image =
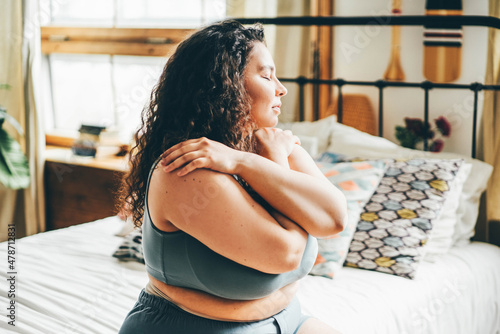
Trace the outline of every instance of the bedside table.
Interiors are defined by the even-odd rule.
[[[46,213],[47,231],[96,220],[117,214],[116,205],[116,197],[120,184],[121,179],[127,171],[128,158],[115,156],[96,158],[78,157],[73,155],[70,149],[62,148],[47,148],[46,155],[44,176],[46,203]]]

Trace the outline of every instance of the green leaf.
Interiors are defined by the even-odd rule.
[[[4,130],[0,128],[0,183],[1,183],[8,188],[15,189],[20,189],[28,187],[30,180],[29,167],[28,162],[18,143]]]
[[[395,136],[403,147],[414,149],[415,149],[417,143],[421,141],[421,139],[416,136],[413,132],[404,127],[400,126],[396,126],[396,131]]]

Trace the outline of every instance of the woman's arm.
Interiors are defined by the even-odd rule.
[[[309,154],[301,147],[299,139],[288,130],[283,131],[276,128],[265,128],[257,130],[255,136],[258,143],[258,154],[272,161],[286,169],[306,174],[317,179],[319,183],[307,183],[304,188],[300,188],[301,184],[291,182],[275,183],[278,193],[269,193],[269,190],[273,190],[272,183],[268,183],[250,171],[246,176],[241,175],[252,187],[258,193],[272,206],[295,221],[305,224],[309,221],[308,227],[301,225],[311,234],[315,236],[328,236],[328,231],[334,229],[331,234],[339,233],[335,229],[338,224],[338,219],[341,219],[341,231],[347,215],[344,195],[325,177]],[[315,191],[320,188],[315,188],[316,184],[328,186],[334,192],[332,202],[326,202],[322,208],[316,196],[327,199]],[[290,186],[297,186],[295,196],[291,191]],[[334,212],[324,211],[325,208],[331,208]],[[277,202],[281,198],[288,202]],[[302,207],[298,209],[299,203],[304,203]],[[328,217],[332,217],[334,221],[328,221]],[[320,207],[313,207],[318,203]],[[299,210],[303,209],[302,216]],[[247,180],[248,176],[253,180]],[[322,214],[325,220],[321,219]]]
[[[233,150],[219,143],[204,139],[189,140],[174,146],[165,152],[165,156],[162,162],[167,173],[178,169],[178,174],[184,175],[198,168],[207,168],[230,174],[240,175],[260,196],[275,209],[299,225],[311,235],[319,237],[329,236],[342,231],[347,210],[345,199],[342,193],[322,175],[306,152],[296,147],[290,134],[283,131],[270,131],[266,133],[272,135],[272,141],[268,136],[261,155]],[[290,170],[283,161],[300,170]],[[272,160],[263,156],[272,156]]]
[[[308,154],[298,145],[294,150],[297,157],[289,160],[290,169],[285,168],[270,160],[254,154],[248,157],[245,163],[241,165],[238,174],[268,203],[275,209],[301,226],[310,234],[317,237],[324,237],[339,233],[343,228],[347,213],[345,196],[315,167],[314,160],[311,165],[308,159],[312,160]],[[296,160],[300,155],[301,159]]]
[[[246,192],[232,176],[206,169],[196,169],[187,175],[179,176],[174,173],[154,172],[151,179],[148,199],[149,211],[154,213],[153,221],[158,228],[164,221],[189,234],[217,253],[238,263],[266,273],[275,274],[295,270],[300,264],[307,241],[307,234],[302,228],[285,217],[269,213]]]

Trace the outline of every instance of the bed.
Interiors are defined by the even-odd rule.
[[[458,248],[453,248],[434,263],[424,261],[419,269],[418,279],[410,280],[390,275],[345,267],[335,279],[307,275],[301,282],[298,295],[305,313],[313,315],[345,333],[498,333],[500,329],[500,248],[481,242],[473,242]],[[123,228],[123,222],[117,217],[110,217],[105,219],[24,238],[15,242],[18,252],[17,263],[18,271],[16,289],[16,327],[9,326],[5,317],[0,323],[1,333],[117,333],[122,321],[135,302],[140,290],[145,286],[147,279],[143,265],[136,262],[120,262],[111,256],[124,239],[115,235]],[[1,289],[0,300],[2,305],[8,305],[10,300],[5,289]],[[7,258],[4,242],[0,249],[1,258]],[[8,276],[3,270],[1,276],[4,286]]]
[[[367,134],[342,124],[342,114],[317,121],[280,124],[284,128],[290,128],[303,138],[303,143],[317,158],[318,165],[338,184],[351,186],[346,192],[354,189],[353,182],[367,186],[350,194],[350,234],[325,241],[316,265],[317,272],[302,279],[298,294],[304,313],[317,317],[343,333],[436,333],[491,334],[500,333],[500,248],[491,244],[470,240],[473,235],[479,208],[479,199],[486,186],[492,167],[474,158],[445,153],[431,156],[426,152],[404,149],[385,139]],[[121,237],[128,224],[115,216],[100,220],[36,235],[0,244],[0,257],[5,259],[14,254],[15,260],[0,273],[4,288],[0,292],[0,300],[7,315],[0,323],[0,333],[116,333],[148,279],[141,261],[140,239],[136,230]],[[407,252],[393,257],[401,262],[369,261],[369,255],[356,247],[365,242],[372,228],[366,229],[366,223],[373,222],[367,217],[360,226],[360,216],[370,217],[373,213],[366,208],[368,204],[376,206],[373,196],[390,181],[387,174],[388,166],[400,166],[401,161],[416,161],[434,164],[436,159],[454,161],[453,165],[446,163],[444,168],[454,174],[449,180],[449,187],[438,200],[432,228],[419,223],[420,229],[400,238],[410,243],[402,251]],[[348,178],[338,171],[339,166],[351,173]],[[329,83],[344,86],[346,82],[335,81]],[[409,219],[398,221],[402,228]],[[374,245],[381,240],[373,240],[366,244]]]

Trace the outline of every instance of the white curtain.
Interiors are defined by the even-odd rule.
[[[311,61],[312,57],[310,43],[310,29],[306,27],[288,26],[265,26],[266,40],[268,47],[272,54],[276,65],[278,77],[295,78],[302,75],[307,77],[311,77],[312,68]],[[231,0],[227,0],[226,7],[228,16],[233,18],[238,17],[266,17],[289,16],[303,16],[310,15],[311,0],[307,0]],[[283,99],[282,115],[280,117],[280,122],[286,122],[298,120],[299,110],[299,90],[297,85],[292,83],[284,83],[288,90],[288,96]],[[305,95],[305,104],[306,108],[310,106],[309,95]]]
[[[500,92],[496,91],[487,91],[485,95],[482,126],[482,152],[484,156],[484,160],[494,166],[494,170],[490,179],[487,191],[487,220],[500,220],[500,123]],[[500,32],[496,29],[490,29],[486,76],[485,83],[492,84],[500,84]],[[500,17],[500,1],[490,1],[489,8],[489,15],[497,17]]]
[[[41,60],[40,37],[40,23],[41,17],[38,0],[2,0],[0,15],[0,82],[11,86],[10,90],[0,90],[0,104],[6,108],[9,115],[15,118],[24,130],[24,135],[19,135],[9,124],[4,124],[4,128],[20,143],[29,161],[31,180],[30,186],[23,190],[12,190],[0,185],[0,240],[6,240],[7,225],[15,222],[17,237],[34,234],[45,230],[45,217],[43,187],[43,167],[44,161],[43,154],[45,146],[44,137],[36,102],[38,100],[39,76]]]

